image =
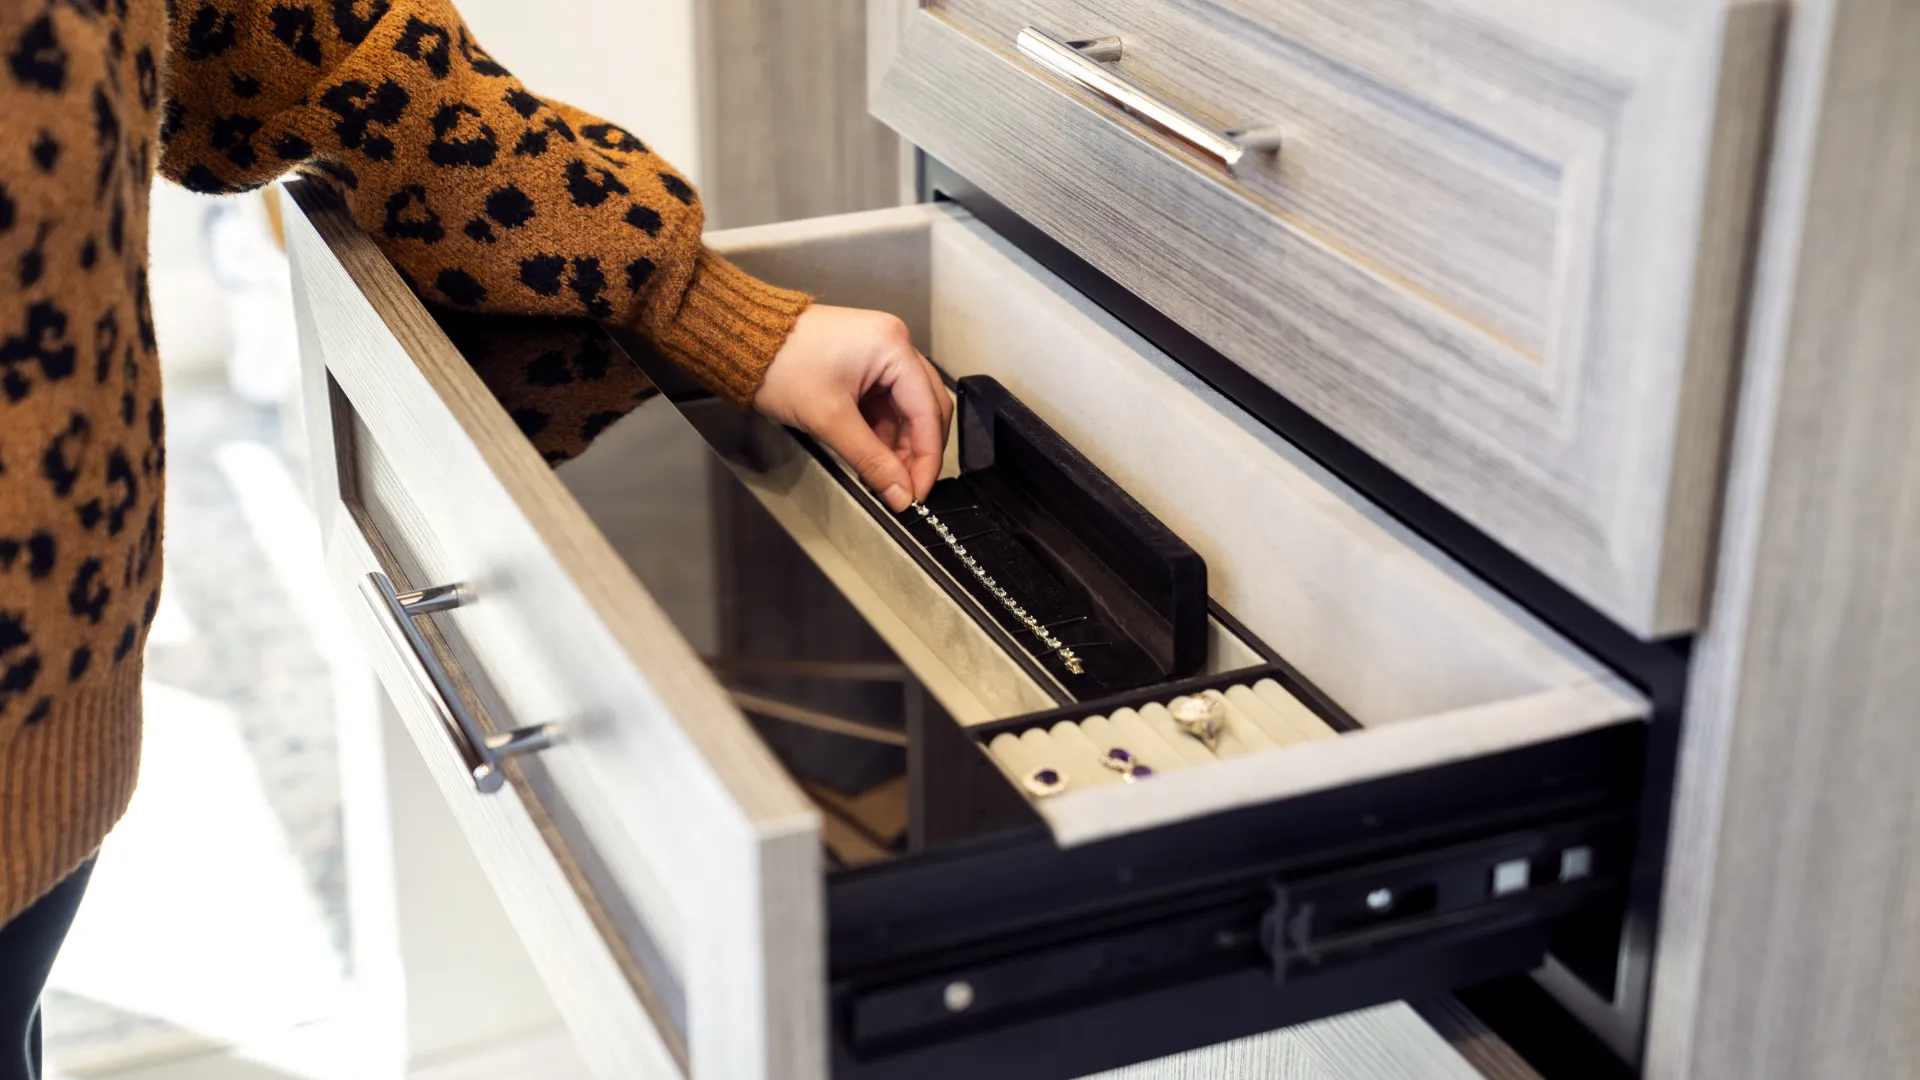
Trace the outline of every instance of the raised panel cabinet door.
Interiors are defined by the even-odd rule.
[[[1723,432],[1780,9],[1772,0],[1124,0],[871,0],[869,102],[882,120],[1208,345],[1621,624],[1647,637],[1685,631],[1698,624],[1722,455]]]

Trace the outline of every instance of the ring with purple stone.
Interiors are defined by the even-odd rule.
[[[1065,790],[1067,783],[1066,774],[1061,770],[1050,767],[1040,767],[1023,777],[1023,785],[1031,795],[1042,798],[1058,794]]]
[[[1100,757],[1101,763],[1109,769],[1120,773],[1128,783],[1151,777],[1154,773],[1151,767],[1141,762],[1129,751],[1124,748],[1116,746],[1108,749]]]

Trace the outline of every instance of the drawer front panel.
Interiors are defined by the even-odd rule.
[[[1560,0],[1544,5],[1246,0],[1101,4],[1067,0],[873,0],[872,106],[880,117],[1151,305],[1624,624],[1647,635],[1690,628],[1697,616],[1776,11],[1769,5],[1702,0],[1651,10],[1619,0]],[[1230,169],[1193,141],[1040,62],[1017,42],[1028,27],[1058,39],[1118,38],[1118,60],[1093,64],[1127,82],[1149,109],[1170,108],[1213,134],[1245,129],[1279,139],[1278,153],[1250,150]]]
[[[345,518],[327,544],[329,566],[351,623],[368,645],[367,653],[412,740],[420,752],[555,1005],[573,1035],[573,1045],[595,1076],[668,1076],[685,1074],[687,1057],[683,1028],[675,1026],[670,1004],[661,998],[679,991],[634,962],[632,939],[607,913],[592,883],[575,860],[561,857],[570,847],[544,808],[550,801],[516,764],[506,767],[512,786],[493,797],[478,797],[441,721],[439,705],[398,650],[378,646],[388,631],[372,608],[351,598],[352,584],[401,560],[381,557]],[[430,646],[450,667],[457,663],[444,635],[429,631]]]
[[[538,943],[556,926],[590,927],[600,944],[535,957],[600,1076],[656,1075],[661,1060],[693,1077],[818,1077],[823,1067],[819,950],[767,946],[818,937],[818,823],[809,804],[708,674],[697,656],[375,248],[331,199],[315,189],[296,189],[289,231],[300,295],[310,443],[315,448],[335,586],[462,818],[514,818],[520,826],[469,832],[522,935]],[[503,791],[475,791],[472,747],[441,701],[466,709],[485,735],[552,724],[552,746],[507,762]],[[456,584],[459,603],[408,619],[367,600],[366,581],[378,571],[399,591]],[[520,874],[531,865],[569,885],[529,899]],[[423,634],[424,646],[394,633],[406,621]],[[421,686],[423,669],[438,664],[441,684]]]

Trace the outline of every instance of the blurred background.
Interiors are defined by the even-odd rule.
[[[469,864],[431,865],[439,829],[453,829],[443,806],[393,807],[377,777],[418,763],[381,752],[378,695],[325,585],[300,448],[297,345],[274,190],[218,200],[158,182],[152,202],[152,296],[163,361],[170,443],[166,584],[146,659],[146,729],[141,784],[128,817],[109,840],[46,1000],[49,1067],[55,1077],[311,1080],[411,1075],[455,1080],[471,1071],[451,1046],[440,1068],[416,1068],[432,1051],[432,1016],[415,1016],[411,1034],[397,1030],[399,956],[392,878],[396,862],[437,876],[460,895],[458,930],[487,933],[486,887]],[[534,10],[510,0],[464,0],[458,5],[480,42],[537,92],[588,108],[638,133],[697,181],[701,178],[694,5],[683,0],[575,0]],[[552,1021],[524,958],[505,956],[495,1003],[535,1030]],[[506,1075],[570,1076],[567,1044],[560,1036],[519,1046],[539,1063]],[[403,810],[425,853],[396,859],[384,815]],[[368,787],[343,802],[343,784]]]

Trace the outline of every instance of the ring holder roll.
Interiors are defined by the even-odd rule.
[[[955,803],[945,813],[978,831],[1021,827],[1052,802],[1022,783],[1025,770],[1042,758],[1051,765],[1063,762],[1055,750],[1061,725],[1076,726],[1085,734],[1087,720],[1098,717],[1107,722],[1094,728],[1107,741],[1093,740],[1096,750],[1117,744],[1141,755],[1158,776],[1194,768],[1207,769],[1230,757],[1255,752],[1285,752],[1289,747],[1359,731],[1362,725],[1287,661],[1269,653],[1260,664],[1231,671],[1212,673],[1001,720],[956,732],[956,741],[936,754],[940,769],[953,771],[944,786]],[[1267,727],[1277,715],[1294,732],[1285,743],[1260,750],[1237,746],[1212,752],[1179,727],[1166,706],[1177,697],[1248,690],[1266,686],[1262,703],[1268,711],[1259,721],[1244,715],[1228,721],[1229,728]],[[1070,782],[1058,795],[1070,797],[1091,787],[1069,763]],[[997,751],[1018,745],[1011,755]]]

